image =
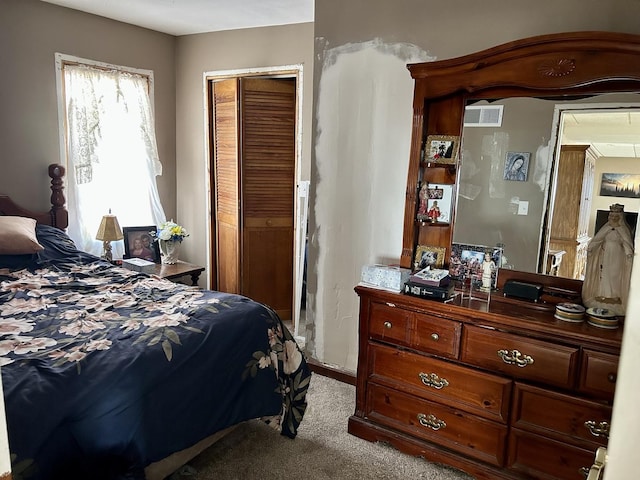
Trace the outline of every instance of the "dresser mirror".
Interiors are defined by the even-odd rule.
[[[414,118],[407,186],[401,265],[411,269],[417,245],[446,248],[445,263],[449,266],[452,243],[493,246],[504,244],[504,267],[535,274],[549,273],[549,251],[564,248],[574,259],[565,263],[579,266],[586,256],[586,238],[593,234],[593,218],[579,222],[584,231],[572,234],[584,242],[575,248],[566,246],[577,241],[565,238],[566,232],[555,233],[555,245],[552,241],[553,219],[562,226],[575,220],[578,214],[569,212],[567,201],[554,201],[562,183],[577,176],[561,169],[561,120],[572,117],[567,111],[606,107],[615,110],[640,106],[640,36],[609,32],[570,32],[522,39],[458,58],[407,65],[415,82],[413,106]],[[420,186],[426,184],[454,184],[454,200],[448,223],[423,222],[417,216]],[[461,137],[457,165],[446,165],[425,161],[424,151],[426,139],[434,135]],[[481,106],[502,106],[500,126],[494,117],[488,127],[465,126],[464,114],[467,106],[473,106],[475,115]],[[587,148],[597,140],[584,137],[566,141],[575,145],[566,154],[570,156],[597,157],[599,153]],[[505,163],[528,165],[524,178],[516,172],[506,174]],[[606,208],[621,199],[604,196],[598,209]],[[555,270],[554,275],[571,279],[580,277]],[[591,178],[594,188],[599,189],[600,178]],[[624,139],[638,149],[639,140]],[[630,204],[628,211],[637,211],[638,203]]]
[[[574,245],[580,242],[586,243],[595,234],[597,211],[608,209],[609,203],[625,202],[627,212],[637,212],[640,199],[600,196],[600,178],[602,173],[640,173],[640,93],[615,93],[570,99],[562,97],[553,98],[517,97],[486,100],[467,100],[467,106],[473,106],[473,119],[465,116],[459,157],[456,216],[452,239],[455,243],[503,247],[502,267],[534,273],[546,273],[581,279],[583,270],[571,253],[571,239],[564,245],[551,230],[554,215],[558,215],[568,224],[578,224],[580,210],[563,207],[566,200],[561,194],[558,202],[554,186],[567,171],[558,169],[560,163],[573,161],[561,154],[561,145],[584,146],[595,163],[595,178],[581,192],[587,215],[586,235],[572,239]],[[519,155],[523,157],[519,171],[508,171]],[[493,112],[500,112],[503,116],[497,123]]]

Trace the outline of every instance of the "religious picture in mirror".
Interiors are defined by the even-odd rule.
[[[504,180],[515,181],[526,181],[529,166],[530,154],[529,152],[507,152],[504,171]]]
[[[425,182],[421,187],[419,193],[419,205],[417,219],[422,222],[439,223],[449,223],[452,200],[453,185],[441,184],[428,184]]]
[[[459,136],[435,135],[428,135],[425,147],[425,157],[427,162],[446,164],[455,164],[457,151],[459,140]]]

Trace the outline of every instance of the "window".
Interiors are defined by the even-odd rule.
[[[151,97],[153,81],[152,72],[107,65],[56,54],[56,61],[60,72],[59,95],[64,138],[63,145],[68,174],[66,188],[69,211],[69,235],[80,249],[98,255],[102,254],[102,242],[94,240],[101,218],[110,211],[117,217],[121,226],[157,225],[165,220],[157,189],[156,176],[162,174],[162,166],[158,157]],[[113,258],[121,258],[124,251],[123,241],[113,243]]]

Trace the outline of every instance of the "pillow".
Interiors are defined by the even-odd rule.
[[[33,254],[45,248],[38,242],[35,231],[36,221],[30,218],[13,216],[0,216],[0,254],[7,255],[16,255]]]

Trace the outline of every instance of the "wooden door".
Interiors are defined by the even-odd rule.
[[[293,296],[295,149],[295,123],[296,101],[295,82],[287,79],[245,78],[214,82],[214,112],[222,111],[222,116],[214,114],[215,133],[216,206],[218,289],[242,294],[273,307],[284,320],[292,319]],[[227,101],[234,89],[237,118],[226,112]],[[235,206],[236,216],[225,208]]]
[[[241,293],[240,278],[240,202],[239,179],[240,170],[238,142],[239,138],[238,113],[238,83],[236,78],[212,83],[212,92],[214,127],[213,132],[214,166],[214,210],[215,220],[214,224],[216,281],[213,287],[217,290],[232,293]]]

